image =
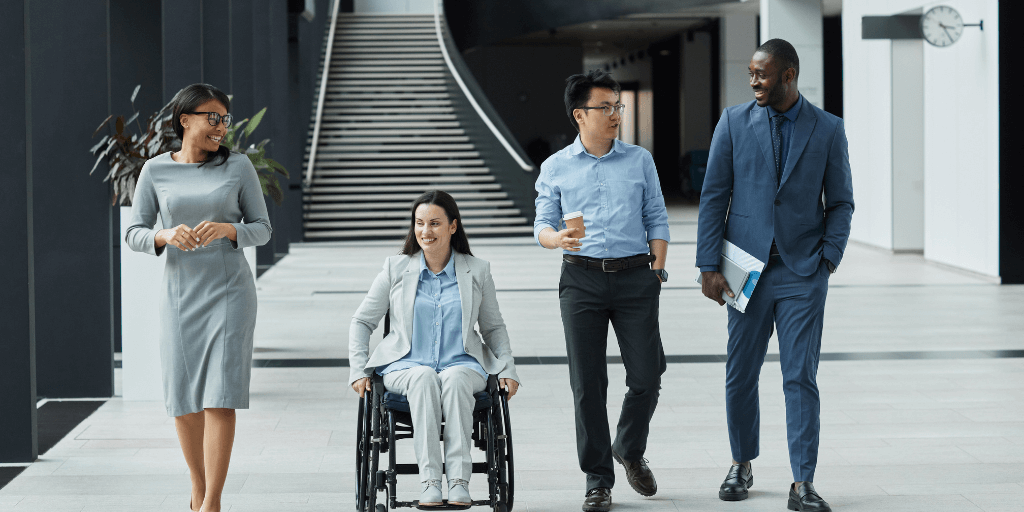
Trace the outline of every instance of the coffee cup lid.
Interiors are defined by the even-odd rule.
[[[563,220],[568,220],[580,217],[584,216],[583,215],[582,211],[577,211],[570,213],[566,214],[563,218]]]

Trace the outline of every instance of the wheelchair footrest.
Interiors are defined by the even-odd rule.
[[[423,510],[465,510],[470,508],[470,506],[458,505],[453,505],[444,500],[440,506],[425,506],[421,507],[417,501],[407,502],[397,502],[396,507],[411,507]],[[485,506],[490,507],[490,500],[480,500],[478,501],[473,501],[471,506]]]

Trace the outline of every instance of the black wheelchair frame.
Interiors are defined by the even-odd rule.
[[[425,510],[462,510],[470,507],[451,505],[445,500],[442,506],[420,508],[418,501],[402,502],[397,500],[397,475],[419,475],[418,464],[397,464],[394,447],[397,440],[413,438],[411,414],[396,407],[395,395],[388,393],[384,387],[382,376],[373,373],[371,389],[359,401],[356,460],[356,511],[361,512],[385,512],[399,508],[417,508]],[[472,439],[475,446],[486,453],[486,462],[472,464],[472,472],[487,474],[489,496],[488,500],[474,500],[471,506],[489,506],[496,512],[511,512],[514,504],[514,469],[512,439],[506,390],[500,388],[497,376],[491,375],[488,379],[486,391],[477,394],[477,403],[474,409]],[[388,453],[387,470],[379,469],[381,456]],[[377,503],[378,492],[386,492],[384,503]],[[390,330],[389,314],[385,319],[385,333]]]

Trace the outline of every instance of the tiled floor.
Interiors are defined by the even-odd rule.
[[[821,449],[815,485],[837,511],[1024,511],[1024,358],[823,361],[819,371],[822,405]],[[831,279],[822,352],[937,351],[1024,348],[1024,286],[997,286],[992,280],[924,262],[920,256],[891,254],[851,243],[839,273]],[[239,411],[238,434],[224,500],[232,512],[352,510],[356,397],[346,385],[347,368],[254,368],[251,410]],[[724,416],[722,363],[670,364],[649,441],[648,458],[660,484],[657,497],[643,499],[629,489],[620,470],[614,510],[673,511],[681,510],[784,511],[790,474],[786,449],[784,407],[778,363],[766,363],[761,376],[762,450],[754,465],[756,484],[749,499],[735,504],[718,501],[716,492],[730,460]],[[189,482],[172,426],[159,403],[123,401],[115,397],[0,492],[0,511],[186,511]],[[257,358],[345,358],[350,317],[386,256],[397,252],[398,243],[302,245],[259,279],[260,309],[256,336]],[[519,370],[524,386],[511,404],[516,465],[516,511],[579,511],[584,481],[576,463],[572,405],[565,365],[522,365]],[[492,262],[499,299],[518,356],[565,356],[557,300],[558,254],[520,240],[474,240],[474,253]],[[693,282],[695,210],[673,207],[669,270],[672,276],[662,293],[661,325],[667,354],[724,354],[725,311],[702,297]],[[622,367],[609,367],[613,397],[624,391]],[[415,499],[417,486],[407,478],[399,499]],[[471,485],[476,498],[485,497],[484,479],[478,475]],[[400,457],[412,462],[409,445],[399,445]],[[618,416],[617,399],[608,406],[611,418]],[[619,351],[611,339],[608,354]]]

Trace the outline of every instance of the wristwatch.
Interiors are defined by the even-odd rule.
[[[662,269],[654,269],[653,272],[660,278],[662,282],[667,282],[668,280],[668,274],[666,270]]]

